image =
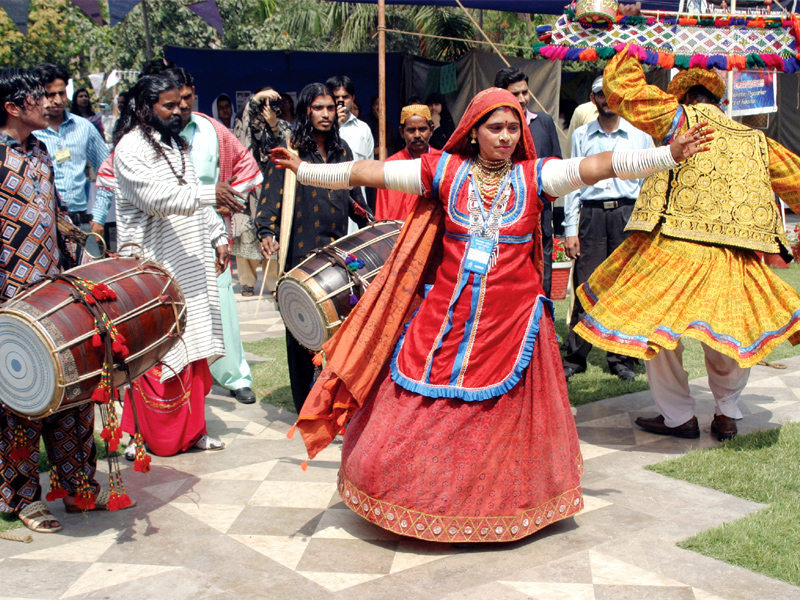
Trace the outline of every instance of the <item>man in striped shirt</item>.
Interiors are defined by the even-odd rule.
[[[214,208],[226,208],[232,212],[241,212],[244,207],[230,183],[202,184],[190,158],[186,142],[181,137],[180,96],[178,83],[164,75],[142,76],[123,102],[114,136],[114,164],[119,245],[133,243],[139,246],[144,257],[156,260],[174,275],[185,296],[187,319],[181,342],[163,356],[162,363],[138,379],[131,402],[126,401],[122,421],[123,432],[141,434],[132,450],[134,455],[142,454],[141,439],[158,456],[169,456],[193,447],[204,450],[223,449],[224,443],[207,435],[204,398],[212,386],[209,365],[225,354],[217,277],[227,268],[229,256],[227,233]],[[129,408],[136,405],[136,419]]]
[[[33,132],[35,136],[45,144],[54,164],[56,188],[69,213],[71,220],[85,231],[103,236],[105,222],[113,196],[106,190],[99,190],[91,215],[87,212],[88,206],[86,171],[87,162],[96,172],[109,153],[106,144],[94,125],[87,120],[66,110],[67,96],[66,89],[70,74],[63,67],[51,64],[37,65],[35,70],[45,86],[47,97],[50,102],[47,112],[50,127]],[[96,239],[92,235],[86,245],[91,255],[96,255],[100,252]]]

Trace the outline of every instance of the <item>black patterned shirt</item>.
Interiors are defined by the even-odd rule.
[[[50,274],[58,272],[61,255],[58,243],[56,213],[64,208],[60,206],[55,187],[52,162],[43,144],[32,136],[28,140],[29,150],[25,151],[17,140],[0,131],[0,302],[12,298],[24,284],[35,282]]]

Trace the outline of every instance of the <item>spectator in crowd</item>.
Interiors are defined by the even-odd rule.
[[[434,130],[431,138],[430,145],[435,148],[441,150],[455,130],[455,124],[447,105],[445,97],[440,92],[433,92],[428,97],[425,102],[431,111]]]
[[[222,124],[232,132],[234,125],[233,104],[231,98],[226,94],[220,94],[212,103],[212,117]]]
[[[405,142],[405,148],[387,158],[387,162],[399,160],[411,160],[418,159],[427,153],[436,156],[441,154],[440,150],[432,149],[429,144],[432,133],[432,122],[430,110],[425,104],[415,104],[404,107],[401,112],[399,132]],[[377,189],[376,218],[380,220],[405,220],[420,196],[388,189]]]
[[[280,94],[281,99],[280,102],[280,117],[294,128],[295,120],[294,100],[290,94],[284,92]]]
[[[74,92],[70,106],[73,114],[83,117],[93,124],[105,140],[105,132],[102,120],[102,115],[94,111],[92,108],[90,96],[87,88],[79,88]]]
[[[84,231],[103,236],[105,222],[113,196],[104,190],[98,190],[92,212],[88,213],[88,203],[86,171],[87,163],[96,172],[108,155],[108,150],[104,139],[93,124],[82,117],[75,115],[66,109],[67,99],[66,88],[70,77],[65,68],[51,64],[41,64],[35,70],[45,87],[49,102],[47,110],[49,127],[35,131],[33,135],[45,144],[54,164],[56,187],[62,200],[66,204],[71,220]],[[90,236],[85,249],[94,256],[100,255],[99,246],[94,236]],[[80,251],[75,259],[80,260]]]
[[[234,132],[242,143],[254,156],[263,175],[267,173],[269,162],[269,151],[291,136],[292,128],[288,122],[277,117],[282,96],[270,86],[265,86],[260,89],[248,100],[241,121],[237,121],[237,125]],[[257,190],[249,196],[248,211],[233,216],[232,221],[233,248],[232,253],[236,257],[237,273],[243,297],[250,297],[254,296],[259,264],[262,266],[262,277],[266,278],[266,287],[274,291],[277,280],[276,263],[264,260],[254,220],[261,190]]]
[[[379,131],[379,96],[376,94],[371,97],[370,104],[370,112],[363,120],[369,125],[375,145],[374,154],[375,159],[379,159]],[[393,126],[388,118],[385,119],[385,130],[386,150],[387,156],[393,155],[396,150],[395,140],[396,134]]]
[[[609,178],[565,196],[565,249],[568,257],[575,260],[573,279],[575,289],[587,281],[595,270],[629,235],[625,229],[644,180],[634,179]],[[598,112],[597,119],[578,128],[573,135],[571,146],[573,158],[590,156],[607,151],[643,150],[653,146],[652,139],[634,126],[611,111],[603,91],[603,79],[599,76],[593,83],[590,97]],[[592,344],[576,334],[574,328],[587,313],[577,298],[573,307],[566,355],[563,360],[564,373],[567,379],[586,370],[587,360]],[[633,358],[610,351],[606,355],[610,372],[624,381],[635,379]]]
[[[361,160],[374,159],[375,142],[369,125],[352,113],[353,104],[355,100],[356,89],[351,79],[345,75],[330,77],[325,83],[335,100],[338,122],[339,134],[342,140],[346,142],[352,152],[354,160]],[[376,194],[362,187],[362,192],[365,198],[374,198]],[[348,233],[354,233],[357,229],[355,221],[351,220],[348,226]]]

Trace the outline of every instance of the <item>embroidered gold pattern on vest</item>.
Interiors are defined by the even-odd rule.
[[[684,106],[689,126],[706,120],[715,131],[715,138],[710,151],[696,154],[673,171],[660,173],[646,179],[626,229],[651,232],[660,223],[662,233],[675,238],[750,249],[770,253],[779,253],[779,243],[789,249],[769,180],[769,150],[764,134],[727,119],[719,110],[709,105]]]

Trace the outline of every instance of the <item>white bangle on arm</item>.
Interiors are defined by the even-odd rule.
[[[541,174],[542,178],[542,187],[545,194],[555,198],[560,197],[587,186],[580,177],[579,166],[584,159],[583,157],[575,157],[575,158],[560,160],[553,159],[544,163]]]
[[[421,159],[414,160],[401,160],[385,162],[383,166],[385,187],[387,189],[409,194],[420,195],[423,193],[421,177]]]
[[[297,181],[302,184],[314,187],[319,187],[333,190],[350,189],[349,180],[354,161],[333,164],[321,163],[311,163],[303,161],[298,168],[297,173]]]
[[[629,150],[615,151],[612,156],[612,167],[617,178],[625,180],[642,179],[659,172],[670,170],[679,165],[674,159],[669,146],[662,146],[643,150]]]

